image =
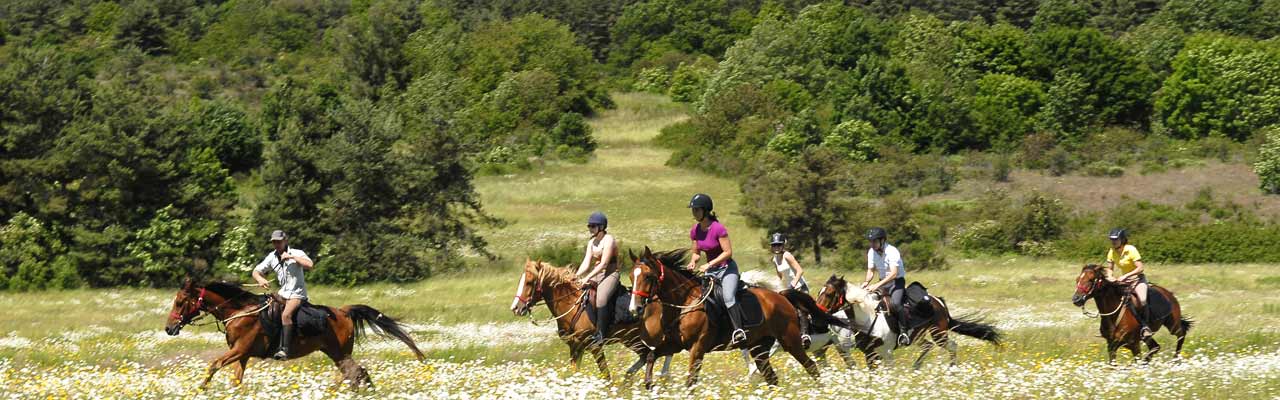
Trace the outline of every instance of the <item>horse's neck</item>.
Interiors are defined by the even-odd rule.
[[[568,282],[556,280],[544,283],[544,292],[548,294],[544,296],[544,302],[552,313],[558,315],[575,306],[575,302],[580,298],[581,291]]]
[[[1118,316],[1117,310],[1124,298],[1124,294],[1117,285],[1106,284],[1098,289],[1100,292],[1094,296],[1095,304],[1100,314],[1104,314],[1104,318],[1108,319],[1112,319]]]
[[[243,307],[237,306],[226,298],[219,294],[211,292],[206,292],[204,300],[204,310],[218,319],[225,319],[234,313],[240,312]]]
[[[674,273],[669,275],[671,280],[671,285],[665,285],[659,292],[660,298],[665,302],[675,304],[688,305],[694,301],[694,299],[703,295],[703,288],[692,280],[679,273]]]

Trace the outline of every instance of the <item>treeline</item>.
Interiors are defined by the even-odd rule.
[[[534,14],[459,22],[448,7],[415,1],[323,2],[141,0],[137,1],[12,1],[0,5],[0,222],[0,289],[22,290],[92,286],[173,284],[186,274],[243,275],[266,253],[265,231],[283,229],[325,266],[308,278],[318,282],[345,284],[419,279],[460,265],[463,253],[490,255],[477,229],[503,224],[485,212],[470,182],[473,174],[518,167],[533,157],[584,160],[595,146],[584,117],[610,105],[600,65],[564,23]]]

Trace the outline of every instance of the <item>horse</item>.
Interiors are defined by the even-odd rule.
[[[854,362],[850,355],[850,351],[854,346],[856,331],[839,326],[831,325],[826,333],[811,333],[809,343],[806,349],[820,366],[825,368],[827,364],[826,356],[829,348],[834,347],[845,363],[846,367],[854,367]],[[750,270],[742,273],[740,281],[753,285],[760,286],[787,296],[796,295],[784,287],[777,275],[763,272],[758,270]],[[741,354],[748,366],[749,376],[757,373],[755,364],[749,352],[744,349]],[[847,325],[851,325],[844,311],[835,311],[831,316]],[[771,357],[781,347],[776,343],[770,347],[769,356]]]
[[[1153,355],[1162,349],[1152,336],[1143,340],[1137,318],[1126,304],[1135,295],[1128,293],[1126,283],[1109,281],[1102,266],[1095,264],[1089,264],[1084,266],[1076,281],[1076,289],[1072,299],[1072,304],[1083,309],[1084,305],[1090,298],[1094,299],[1100,319],[1100,334],[1107,342],[1108,363],[1114,364],[1116,350],[1121,346],[1128,348],[1135,358],[1141,358],[1142,362],[1149,362]],[[1162,296],[1168,301],[1170,308],[1168,315],[1158,316],[1158,320],[1148,322],[1149,327],[1153,329],[1153,333],[1164,327],[1176,337],[1175,359],[1179,358],[1187,334],[1192,327],[1193,321],[1183,316],[1179,304],[1173,293],[1164,288],[1154,284],[1149,284],[1150,291]],[[1144,341],[1150,351],[1140,355],[1141,345]],[[1152,303],[1156,296],[1148,296],[1148,303]]]
[[[718,329],[723,322],[710,320],[705,300],[716,292],[715,288],[703,289],[698,274],[683,267],[669,267],[646,246],[640,258],[629,253],[633,262],[632,279],[634,286],[630,308],[633,315],[654,299],[663,305],[652,311],[646,310],[642,341],[654,351],[647,358],[646,388],[653,388],[651,376],[654,355],[683,350],[690,351],[689,373],[686,383],[687,387],[696,384],[704,356],[707,352],[729,350],[730,333],[725,329]],[[807,355],[801,341],[801,332],[797,307],[831,324],[842,325],[820,309],[808,295],[788,297],[762,288],[748,288],[758,299],[762,314],[762,322],[756,327],[747,329],[747,339],[740,346],[749,350],[759,370],[769,385],[778,385],[777,376],[768,361],[769,350],[775,340],[780,341],[783,349],[799,362],[810,376],[816,379],[820,375],[817,364]]]
[[[819,304],[829,310],[845,310],[854,322],[854,327],[874,339],[867,347],[874,348],[874,355],[864,350],[867,355],[868,367],[874,368],[877,361],[883,360],[887,364],[892,364],[891,351],[898,347],[894,336],[893,327],[887,323],[888,313],[879,310],[882,301],[880,295],[848,284],[843,278],[832,275],[825,284],[818,298]],[[944,301],[935,296],[929,296],[929,306],[933,315],[926,325],[912,331],[912,343],[920,343],[922,351],[913,364],[913,369],[919,369],[926,355],[936,346],[941,346],[950,353],[949,364],[956,365],[958,353],[956,343],[949,339],[948,333],[953,332],[979,339],[998,346],[1002,336],[992,325],[982,322],[981,318],[969,316],[952,317]]]
[[[576,370],[585,351],[590,351],[595,358],[599,369],[606,379],[611,379],[602,346],[593,346],[591,338],[597,329],[591,321],[583,316],[587,305],[584,292],[575,282],[575,277],[569,267],[559,268],[541,261],[526,260],[510,310],[517,316],[528,316],[537,303],[544,302],[556,321],[558,336],[569,346],[571,363]],[[640,356],[625,373],[629,376],[638,371],[644,364],[645,356],[650,350],[638,343],[637,322],[627,324],[615,324],[606,342],[623,342]],[[669,354],[665,361],[662,375],[666,376],[672,359]]]
[[[228,365],[235,365],[234,385],[240,386],[249,358],[271,358],[275,350],[269,347],[271,340],[258,314],[274,303],[284,304],[270,296],[254,294],[244,290],[237,284],[218,282],[200,285],[187,278],[177,292],[164,331],[171,336],[177,336],[183,328],[194,320],[207,314],[213,317],[220,330],[224,330],[229,350],[213,360],[207,370],[207,375],[200,387],[204,390],[219,369]],[[355,389],[374,384],[368,373],[352,356],[354,343],[367,327],[380,335],[397,339],[409,346],[419,361],[426,359],[400,323],[369,306],[356,304],[339,307],[317,306],[328,311],[327,328],[318,336],[295,336],[289,347],[289,359],[299,358],[320,350],[332,360],[344,379]]]

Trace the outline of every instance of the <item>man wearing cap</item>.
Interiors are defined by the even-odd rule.
[[[254,268],[252,275],[257,284],[265,289],[269,289],[270,283],[263,275],[271,271],[275,272],[280,287],[278,294],[285,299],[285,305],[281,317],[282,329],[278,352],[273,357],[278,360],[283,360],[287,358],[289,353],[288,347],[294,335],[294,325],[293,316],[302,303],[308,298],[304,278],[304,271],[312,269],[314,265],[313,261],[301,250],[293,249],[288,246],[288,238],[284,231],[276,230],[271,233],[270,239],[275,251],[267,254],[263,261]]]

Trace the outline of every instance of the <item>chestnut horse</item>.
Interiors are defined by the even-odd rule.
[[[1127,285],[1120,282],[1113,282],[1107,279],[1105,269],[1098,264],[1087,264],[1082,270],[1076,281],[1076,290],[1072,298],[1072,304],[1082,308],[1090,298],[1094,299],[1100,318],[1100,334],[1107,342],[1108,363],[1114,363],[1115,353],[1120,346],[1124,346],[1131,351],[1135,358],[1139,358],[1144,362],[1149,362],[1152,356],[1162,348],[1151,336],[1142,340],[1138,320],[1126,303],[1134,300],[1127,290]],[[1159,320],[1148,321],[1149,326],[1155,333],[1163,326],[1176,337],[1175,358],[1180,357],[1180,352],[1187,334],[1194,322],[1182,315],[1179,304],[1172,292],[1154,284],[1149,284],[1150,289],[1149,293],[1162,295],[1170,304],[1170,313]],[[1149,350],[1146,354],[1141,354],[1141,345],[1145,342]],[[1155,300],[1155,296],[1148,296],[1148,304]]]
[[[510,310],[517,316],[529,316],[536,303],[545,302],[557,325],[557,334],[569,347],[571,364],[577,368],[584,351],[591,351],[603,376],[610,380],[610,375],[602,346],[592,346],[591,338],[597,329],[582,309],[589,306],[583,299],[584,292],[576,284],[574,275],[569,268],[557,268],[541,261],[526,260]],[[621,342],[641,356],[627,371],[627,376],[639,370],[649,350],[638,343],[637,322],[629,324],[614,324],[606,343]],[[664,376],[669,369],[671,358],[668,354],[663,369]]]
[[[872,343],[858,342],[867,357],[868,367],[874,368],[880,359],[887,363],[892,363],[890,351],[897,348],[896,333],[892,331],[894,324],[887,324],[888,313],[876,309],[884,297],[855,286],[850,286],[843,278],[831,275],[818,297],[818,304],[831,311],[844,310],[859,332],[871,334]],[[930,295],[929,305],[933,317],[923,326],[912,331],[912,344],[919,343],[923,349],[912,365],[917,369],[921,366],[926,355],[936,346],[941,346],[950,353],[949,364],[954,365],[957,360],[957,344],[949,338],[949,333],[953,332],[985,341],[998,346],[1002,335],[991,325],[972,315],[956,317],[951,316],[948,307],[939,297]],[[877,310],[874,314],[869,314],[867,310]],[[887,304],[882,308],[888,309]]]
[[[722,328],[726,321],[713,321],[709,318],[705,302],[708,296],[718,294],[717,289],[706,290],[701,283],[699,274],[681,267],[669,267],[647,247],[640,257],[630,254],[633,262],[632,279],[634,287],[632,294],[631,310],[634,315],[649,301],[659,301],[663,306],[653,308],[662,312],[646,311],[642,341],[654,351],[648,358],[648,370],[645,381],[647,388],[653,387],[651,376],[654,355],[663,355],[681,349],[690,351],[689,375],[686,383],[689,387],[696,384],[705,353],[743,348],[748,349],[759,371],[770,385],[777,385],[778,379],[768,360],[770,349],[775,340],[803,366],[810,376],[817,378],[819,374],[818,366],[807,354],[801,340],[801,328],[797,311],[797,305],[816,318],[824,318],[826,323],[845,326],[818,308],[808,295],[790,297],[762,288],[749,288],[758,300],[764,318],[759,326],[747,329],[747,339],[740,346],[730,346],[730,331]]]
[[[165,329],[170,336],[177,336],[182,328],[202,314],[208,314],[225,334],[229,350],[212,361],[207,371],[207,375],[200,387],[205,388],[218,370],[227,365],[235,365],[234,385],[240,385],[249,357],[271,358],[276,349],[269,348],[270,339],[259,319],[259,311],[277,302],[264,295],[249,293],[236,284],[221,282],[199,285],[187,279],[177,293]],[[420,362],[424,356],[399,322],[366,305],[347,305],[340,308],[321,306],[329,311],[328,329],[319,336],[295,336],[290,346],[289,359],[299,358],[319,350],[330,358],[353,389],[373,384],[369,374],[352,356],[355,341],[366,327],[381,335],[398,339],[411,349]]]

